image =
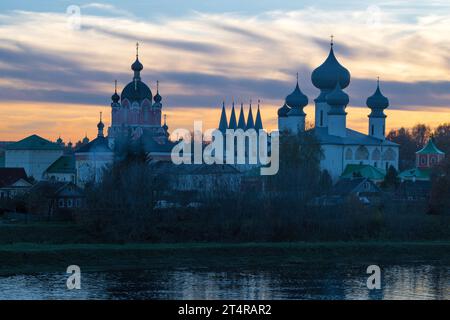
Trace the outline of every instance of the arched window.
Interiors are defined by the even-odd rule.
[[[391,148],[388,148],[383,154],[383,160],[394,161],[396,159],[396,155],[395,151]]]
[[[377,148],[373,150],[372,155],[372,160],[380,160],[381,158],[381,153],[379,149]]]
[[[359,146],[356,152],[355,158],[357,159],[355,160],[369,160],[369,152],[367,148],[363,146]]]
[[[348,160],[353,160],[353,152],[351,148],[347,148],[345,155],[345,159]]]

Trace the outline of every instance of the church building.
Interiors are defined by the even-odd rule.
[[[334,53],[333,42],[331,42],[329,54],[325,61],[312,72],[311,79],[313,85],[320,90],[319,95],[314,99],[315,107],[315,126],[312,130],[320,143],[323,154],[321,165],[322,170],[327,170],[333,179],[337,180],[349,165],[368,165],[384,172],[391,166],[398,169],[399,146],[386,139],[386,116],[383,111],[389,106],[389,100],[381,93],[379,79],[373,94],[367,98],[367,106],[370,110],[367,133],[358,132],[347,127],[347,115],[346,108],[349,103],[349,97],[344,90],[350,83],[350,72],[340,64]],[[287,96],[283,105],[278,110],[278,125],[279,131],[288,134],[295,134],[305,130],[305,123],[306,115],[303,109],[308,103],[308,98],[300,89],[297,75],[297,82],[293,92]]]

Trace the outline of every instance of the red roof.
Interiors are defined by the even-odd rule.
[[[27,179],[27,176],[25,171],[24,168],[0,168],[0,188],[9,186],[21,179]]]

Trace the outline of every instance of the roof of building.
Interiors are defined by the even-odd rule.
[[[339,82],[341,88],[344,89],[349,85],[350,81],[350,72],[344,67],[339,63],[334,54],[333,45],[331,43],[330,51],[328,56],[326,60],[318,67],[312,72],[311,79],[314,86],[322,90],[333,90],[336,86],[337,82]]]
[[[426,181],[430,180],[432,169],[430,168],[423,168],[425,169],[417,168],[414,168],[406,170],[403,171],[398,175],[400,179],[405,180],[419,180]]]
[[[31,188],[29,192],[35,192],[44,195],[48,197],[61,196],[83,196],[83,190],[71,182],[51,181],[40,181]]]
[[[74,156],[70,155],[64,155],[59,158],[47,168],[46,172],[49,173],[75,173],[76,171],[75,164],[75,160]]]
[[[385,118],[386,116],[383,111],[385,109],[389,106],[389,102],[388,98],[384,96],[381,92],[379,85],[379,79],[377,82],[377,87],[373,95],[369,96],[366,101],[366,105],[371,109],[371,112],[370,117],[380,117]]]
[[[420,150],[415,153],[418,154],[440,154],[444,155],[445,153],[438,149],[436,145],[434,143],[433,139],[429,139],[428,143]]]
[[[351,164],[347,165],[344,171],[341,176],[343,178],[348,178],[361,177],[370,179],[375,180],[383,180],[385,176],[385,172],[378,168],[376,168],[370,165],[358,164]]]
[[[300,90],[299,86],[298,79],[297,80],[296,86],[294,90],[294,91],[287,96],[285,100],[286,103],[289,107],[294,108],[298,108],[300,109],[304,107],[308,104],[308,97]]]
[[[34,134],[19,141],[8,145],[5,150],[62,150],[61,146],[57,144],[43,138],[39,136]]]
[[[385,140],[379,139],[375,137],[367,135],[351,129],[346,128],[346,137],[342,137],[331,135],[329,135],[327,127],[316,127],[312,129],[315,135],[322,145],[323,144],[350,145],[364,145],[381,146],[379,145],[388,146],[397,146],[399,145],[386,139]]]
[[[112,153],[112,150],[109,148],[108,139],[104,137],[100,136],[98,137],[87,144],[80,147],[76,150],[75,149],[75,153],[82,153],[99,152]]]
[[[227,130],[228,126],[226,113],[225,108],[225,102],[223,102],[222,107],[221,114],[220,118],[219,125],[218,129],[222,132],[225,132]]]
[[[345,196],[349,195],[353,191],[360,185],[363,183],[368,182],[372,184],[372,189],[374,189],[378,191],[380,191],[380,189],[369,179],[365,177],[361,177],[357,178],[341,178],[333,187],[330,193],[331,195],[338,196]]]
[[[0,188],[9,186],[21,179],[27,180],[27,176],[25,171],[24,168],[0,168]]]
[[[283,106],[280,107],[277,112],[279,118],[280,117],[287,117],[287,115],[291,109],[285,102],[283,105]]]

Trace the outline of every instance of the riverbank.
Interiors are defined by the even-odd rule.
[[[255,270],[262,268],[292,268],[305,263],[335,264],[352,262],[364,265],[377,264],[394,264],[422,262],[430,262],[441,265],[450,265],[450,241],[428,241],[406,242],[383,241],[355,242],[323,242],[237,243],[205,243],[143,244],[139,243],[127,244],[48,244],[24,243],[0,244],[0,275],[27,274],[46,272],[64,272],[68,265],[77,264],[85,271],[101,271],[153,269],[181,269],[186,268],[203,270],[210,269],[227,271],[240,269]]]

